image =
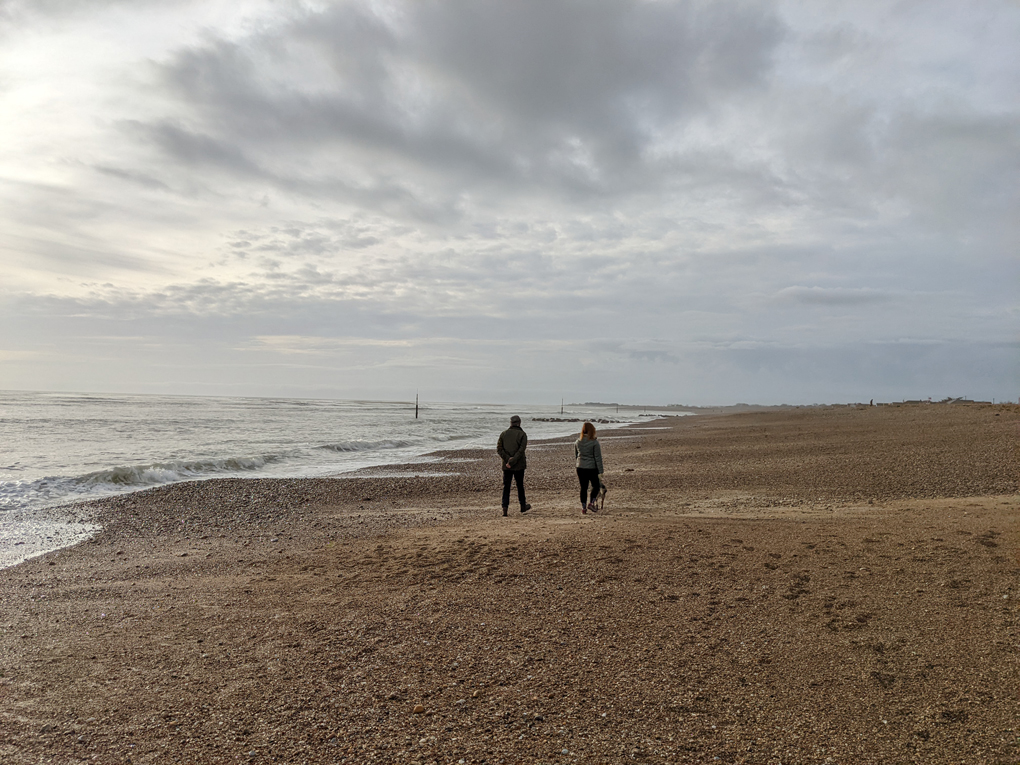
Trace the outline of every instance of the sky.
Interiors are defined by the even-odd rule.
[[[691,1],[645,0],[275,0],[0,0],[0,389],[409,400],[545,403],[599,401],[641,404],[830,403],[957,397],[1018,400],[1020,385],[1020,8],[1019,0]]]

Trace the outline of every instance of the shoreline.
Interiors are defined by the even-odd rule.
[[[500,518],[498,460],[486,451],[451,452],[458,475],[442,475],[443,462],[429,463],[430,476],[331,479],[221,479],[172,485],[99,501],[106,527],[95,539],[0,571],[5,620],[0,635],[0,758],[14,764],[96,758],[104,762],[487,762],[788,762],[995,762],[1017,760],[1020,670],[1020,536],[1016,441],[1020,406],[927,411],[902,408],[746,413],[642,423],[605,438],[609,494],[604,515],[579,515],[569,437],[537,443],[526,476],[532,512]]]
[[[180,480],[138,488],[89,499],[78,499],[40,508],[11,510],[0,516],[0,570],[19,565],[27,560],[73,546],[89,540],[102,530],[102,526],[94,523],[96,514],[102,514],[107,503],[113,500],[158,492],[170,486],[223,481],[321,481],[388,477],[435,476],[435,464],[457,465],[448,455],[466,452],[488,454],[481,448],[452,448],[425,452],[406,462],[381,462],[377,464],[352,469],[326,477],[300,476],[265,476],[251,475],[217,476]],[[645,422],[621,423],[617,421],[600,420],[612,430],[621,430]],[[572,436],[554,436],[535,440],[534,446],[538,447],[546,441],[555,442]],[[547,422],[549,418],[535,418]]]

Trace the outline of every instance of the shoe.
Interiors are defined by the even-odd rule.
[[[583,505],[582,504],[581,510],[582,514],[587,514],[587,506]]]
[[[502,513],[505,518],[508,514],[508,507],[503,507],[502,509]]]
[[[597,511],[597,505],[593,502],[589,502],[586,509],[587,511],[591,511],[592,513],[596,513]]]
[[[522,514],[527,512],[527,511],[531,509],[532,506],[529,504],[524,504],[526,505],[522,505],[520,511]]]

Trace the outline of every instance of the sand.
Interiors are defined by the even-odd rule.
[[[712,763],[1020,763],[1020,546],[1017,445],[1020,406],[934,405],[812,408],[674,418],[602,435],[610,491],[603,514],[581,515],[567,440],[531,445],[527,475],[532,512],[501,517],[495,453],[458,452],[438,463],[371,471],[343,480],[225,480],[180,484],[100,502],[84,509],[105,526],[95,540],[0,571],[0,760],[4,763],[368,763]]]

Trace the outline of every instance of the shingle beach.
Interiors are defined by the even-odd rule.
[[[0,762],[11,765],[78,762],[137,763],[1020,763],[1020,505],[1017,451],[1020,405],[923,405],[796,408],[667,418],[600,434],[610,490],[603,513],[580,514],[570,439],[530,444],[526,477],[532,511],[501,516],[496,452],[448,452],[440,462],[365,471],[343,479],[217,480],[177,484],[93,503],[80,509],[105,527],[95,539],[0,571]]]

